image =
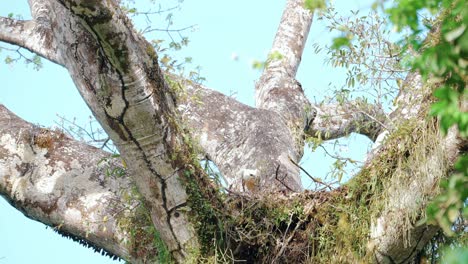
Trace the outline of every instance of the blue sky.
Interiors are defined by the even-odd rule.
[[[253,60],[264,60],[272,43],[281,15],[284,1],[248,0],[229,1],[221,0],[206,0],[202,1],[186,0],[181,5],[181,10],[174,13],[174,27],[192,25],[196,24],[197,31],[186,33],[190,40],[189,46],[181,51],[181,57],[188,56],[193,57],[193,65],[201,65],[201,75],[207,79],[204,85],[227,94],[233,94],[242,102],[253,105],[254,99],[254,84],[261,72],[252,69],[251,64]],[[57,114],[71,119],[76,118],[78,123],[84,124],[88,119],[90,112],[80,97],[65,69],[45,61],[43,69],[37,71],[21,62],[8,66],[2,61],[8,53],[4,50],[0,54],[0,102],[21,117],[28,121],[50,127],[58,120]],[[5,200],[0,198],[0,264],[43,263],[53,264],[64,263],[116,263],[56,234],[42,224],[28,219],[10,206]],[[344,72],[325,65],[325,56],[314,54],[311,46],[313,42],[330,43],[332,37],[321,23],[313,22],[312,29],[297,77],[312,101],[320,101],[329,91],[329,83],[341,86],[345,80]],[[301,163],[312,175],[323,178],[329,170],[332,160],[326,157],[321,150],[311,154],[309,150]],[[370,143],[358,135],[340,141],[345,145],[339,150],[355,159],[362,160]],[[6,16],[10,12],[28,17],[27,0],[19,1],[0,1],[0,16]],[[368,9],[373,0],[359,1],[337,1],[337,11],[343,14],[349,14],[349,10]],[[163,32],[156,32],[157,38],[167,38],[167,34]],[[164,1],[170,6],[178,1]],[[238,60],[232,60],[233,53],[238,56]],[[305,182],[306,187],[311,183]]]

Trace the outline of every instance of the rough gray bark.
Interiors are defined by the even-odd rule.
[[[227,179],[231,189],[235,191],[259,193],[269,190],[302,191],[299,168],[295,164],[302,159],[304,144],[304,132],[308,135],[325,139],[332,139],[342,137],[354,132],[362,133],[374,140],[380,130],[384,121],[383,111],[375,106],[356,103],[345,105],[312,105],[305,96],[300,83],[295,79],[312,21],[312,12],[303,8],[303,1],[287,1],[277,33],[270,54],[277,52],[282,58],[269,61],[256,86],[256,108],[249,107],[231,98],[214,91],[189,83],[184,85],[188,90],[188,98],[194,98],[198,100],[187,100],[179,105],[180,109],[209,158],[214,161]]]
[[[128,18],[124,15],[115,1],[68,1],[30,0],[31,12],[34,20],[39,22],[41,28],[56,40],[57,53],[63,66],[67,68],[77,88],[97,119],[113,141],[128,164],[134,180],[144,198],[156,228],[167,245],[173,257],[180,262],[186,257],[188,248],[197,248],[197,241],[194,228],[186,216],[187,194],[180,178],[185,171],[184,161],[179,161],[180,157],[174,157],[174,151],[178,148],[184,149],[183,140],[177,130],[173,95],[165,81],[157,63],[157,57],[149,44],[134,29]]]
[[[193,154],[178,123],[185,120],[193,136],[199,142],[202,153],[215,162],[228,181],[231,192],[256,196],[279,191],[286,193],[302,191],[297,163],[302,157],[305,137],[338,138],[353,132],[361,133],[375,140],[379,134],[390,134],[401,120],[416,118],[428,101],[416,74],[409,75],[406,87],[397,100],[399,107],[387,119],[379,107],[353,102],[343,105],[314,105],[309,102],[295,76],[312,21],[312,13],[304,8],[302,0],[288,0],[271,50],[282,55],[281,59],[269,61],[256,87],[256,108],[244,105],[220,93],[183,80],[178,80],[187,90],[187,97],[176,99],[157,63],[157,55],[147,41],[134,30],[132,24],[119,8],[116,1],[40,0],[29,0],[33,20],[19,21],[0,17],[0,40],[26,48],[67,68],[81,94],[97,119],[114,142],[128,165],[129,178],[104,178],[98,163],[106,154],[51,132],[43,132],[53,137],[54,144],[52,148],[41,147],[34,141],[36,129],[20,120],[2,106],[0,114],[0,194],[30,217],[52,226],[60,226],[63,230],[93,243],[125,259],[136,262],[144,262],[146,258],[132,253],[133,248],[122,245],[119,241],[127,236],[126,229],[119,229],[116,219],[105,217],[124,208],[130,207],[137,201],[123,199],[121,190],[129,188],[131,182],[135,182],[151,215],[152,221],[175,260],[182,263],[188,256],[189,251],[200,247],[189,206],[190,200],[184,181],[186,172],[194,170],[196,161],[186,158]],[[416,248],[420,248],[430,236],[419,239],[426,227],[416,228],[393,221],[396,212],[404,209],[411,213],[421,209],[422,205],[415,203],[422,194],[433,193],[435,178],[429,180],[416,191],[412,182],[398,192],[388,197],[388,205],[377,219],[373,219],[370,247],[377,261],[403,261],[411,257]],[[456,131],[439,145],[451,155],[437,158],[441,162],[450,162],[457,154]],[[385,140],[380,147],[376,149],[374,155],[385,152]],[[212,186],[202,186],[200,181],[198,188],[210,190]],[[97,199],[107,206],[96,206]],[[430,156],[426,163],[435,164]],[[101,222],[105,222],[106,232],[102,228]],[[92,231],[92,236],[83,236]]]
[[[9,18],[0,17],[0,39],[5,42],[25,48],[53,62],[60,64],[59,58],[55,52],[56,48],[55,44],[55,40],[50,34],[50,30],[42,26],[40,22],[34,21],[20,21]]]
[[[133,262],[137,260],[133,254],[130,231],[132,226],[119,224],[127,221],[131,222],[132,209],[139,205],[140,201],[132,194],[133,185],[129,177],[118,177],[106,174],[106,170],[122,166],[117,159],[109,159],[110,163],[102,161],[109,158],[109,153],[76,141],[57,131],[50,131],[25,122],[0,104],[0,195],[5,198],[17,209],[30,218],[55,228],[61,232],[69,234],[88,241],[98,248],[103,248],[112,253]]]
[[[418,145],[413,149],[408,149],[408,162],[410,166],[393,172],[387,199],[385,206],[377,218],[371,220],[371,227],[369,247],[378,263],[409,263],[435,234],[438,230],[436,226],[415,225],[428,199],[437,192],[437,188],[439,181],[447,176],[460,153],[460,141],[457,130],[453,127],[445,137],[438,133],[428,136],[422,136]],[[395,132],[396,128],[408,122],[424,124],[437,132],[439,128],[429,125],[434,121],[427,118],[427,109],[432,92],[432,87],[424,84],[419,74],[413,72],[408,75],[398,97],[396,99],[396,108],[391,114],[386,126],[389,130],[382,132],[382,145],[376,147],[371,158],[386,150],[385,138]]]

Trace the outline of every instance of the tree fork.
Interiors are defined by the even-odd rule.
[[[413,225],[419,217],[425,201],[437,192],[434,187],[440,178],[450,173],[450,164],[459,153],[457,131],[450,131],[448,137],[442,138],[436,131],[433,119],[427,119],[427,108],[431,101],[432,87],[424,84],[416,71],[409,74],[397,99],[397,108],[387,119],[371,118],[364,114],[349,115],[348,106],[311,106],[295,77],[313,14],[303,8],[301,0],[289,0],[272,49],[285,54],[285,60],[275,61],[268,66],[257,86],[257,108],[248,107],[210,90],[188,84],[202,93],[207,106],[204,110],[189,100],[179,104],[157,63],[157,55],[149,44],[138,34],[114,1],[29,0],[34,22],[22,22],[0,18],[0,39],[25,47],[67,68],[82,96],[117,147],[129,168],[128,173],[138,186],[154,227],[174,261],[183,262],[193,254],[200,258],[212,258],[220,253],[251,261],[326,260],[337,254],[336,261],[352,261],[362,259],[379,262],[408,262],[432,234],[432,227]],[[29,187],[50,191],[50,184],[28,184],[27,179],[44,181],[74,175],[86,177],[86,172],[100,173],[97,164],[104,154],[91,148],[85,148],[70,139],[64,141],[79,150],[92,153],[92,158],[56,157],[65,152],[63,148],[51,149],[48,135],[38,137],[30,151],[26,140],[18,140],[9,129],[11,119],[7,111],[3,111],[2,142],[0,159],[10,171],[1,178],[1,192],[20,208]],[[330,138],[346,135],[350,131],[360,132],[374,139],[384,128],[388,134],[387,139],[373,152],[361,173],[343,187],[329,193],[292,193],[302,190],[298,168],[291,161],[298,162],[302,156],[304,136],[327,130],[331,129]],[[82,236],[85,227],[74,222],[78,214],[73,206],[58,208],[56,200],[44,200],[44,193],[33,193],[31,206],[23,208],[29,216],[56,227],[62,218],[65,231]],[[191,136],[182,128],[176,107],[182,112],[186,106],[189,125],[199,137],[204,150],[232,180],[232,189],[225,195],[217,191],[199,166]],[[126,259],[137,262],[145,262],[145,250],[120,245],[118,239],[129,235],[122,231],[116,238],[94,226],[96,234],[85,239]],[[83,180],[70,188],[82,188],[81,193],[91,200],[92,194],[85,186],[98,193],[105,203],[111,196],[119,201],[110,208],[124,207],[129,201],[120,201],[119,190],[128,186],[123,183],[107,194],[100,188],[111,183]],[[74,162],[73,166],[63,167],[60,162],[48,164],[42,172],[30,169],[47,161]],[[242,193],[242,183],[251,176],[258,179],[250,192]],[[347,115],[345,120],[328,123],[324,116],[336,114]],[[358,131],[352,121],[369,124],[369,131]],[[379,116],[382,109],[364,106],[369,113]],[[32,36],[40,41],[28,42],[21,34]],[[148,239],[134,247],[144,247],[154,240]],[[112,220],[109,227],[116,229],[118,221]],[[279,175],[287,175],[286,180],[277,180]],[[104,215],[94,214],[95,219],[104,219]],[[307,109],[314,111],[310,117],[305,113]],[[82,220],[91,216],[81,212]],[[275,254],[265,255],[267,249]],[[154,250],[146,256],[154,257]],[[396,218],[407,222],[394,222]],[[224,102],[227,109],[220,107]]]

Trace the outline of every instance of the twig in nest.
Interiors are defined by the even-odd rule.
[[[313,181],[318,184],[320,184],[325,186],[330,189],[328,190],[332,190],[334,189],[331,185],[320,180],[312,176],[303,168],[288,156],[289,160],[296,166],[301,170]]]
[[[293,212],[290,216],[289,222],[286,230],[283,237],[282,241],[282,246],[281,248],[276,255],[272,262],[272,263],[276,263],[277,259],[283,254],[286,248],[294,236],[296,232],[303,223],[304,221],[303,219],[299,219],[299,220],[296,224],[295,228],[291,231],[291,235],[286,239],[286,236],[290,227],[294,214]]]
[[[278,177],[278,176],[280,165],[278,165],[276,169],[275,178],[278,181],[290,191],[293,192],[295,191],[287,185],[284,181],[285,177],[286,179],[287,174],[284,175],[283,179],[280,180]]]

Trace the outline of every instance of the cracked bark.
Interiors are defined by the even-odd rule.
[[[140,228],[132,219],[134,212],[132,208],[138,207],[140,202],[132,192],[133,184],[129,177],[106,176],[106,169],[120,166],[114,158],[111,163],[98,165],[102,160],[108,158],[110,154],[95,148],[84,144],[67,137],[60,132],[43,129],[23,121],[0,104],[0,195],[8,200],[11,205],[30,218],[57,229],[63,234],[71,235],[78,238],[82,241],[87,241],[97,248],[103,248],[107,251],[132,262],[140,262],[134,251],[134,244],[131,231]],[[153,248],[151,244],[141,246],[148,248]],[[125,225],[124,222],[132,222],[132,225]]]
[[[187,195],[180,176],[190,164],[184,164],[183,157],[173,156],[174,152],[177,148],[183,153],[186,148],[181,137],[177,132],[173,96],[164,80],[157,63],[157,57],[147,53],[149,44],[136,33],[127,18],[123,15],[115,2],[87,1],[48,1],[39,0],[30,2],[33,18],[49,25],[51,34],[58,41],[57,46],[63,64],[68,70],[79,91],[94,114],[116,145],[127,164],[151,214],[154,225],[167,245],[174,259],[180,261],[186,257],[188,248],[198,248],[193,225],[188,220],[184,208],[187,201]]]
[[[410,74],[397,101],[399,106],[387,119],[380,108],[358,102],[350,102],[344,105],[312,105],[304,95],[301,85],[295,78],[312,20],[312,14],[303,8],[301,0],[288,0],[271,50],[281,54],[284,58],[269,62],[256,86],[256,108],[245,105],[215,91],[179,79],[187,89],[187,96],[177,100],[164,80],[164,76],[157,64],[157,56],[147,42],[135,32],[131,24],[113,1],[29,0],[33,21],[17,21],[7,18],[0,18],[0,40],[24,47],[67,68],[81,94],[128,164],[130,177],[137,185],[150,211],[153,223],[177,262],[184,262],[189,248],[196,249],[199,245],[194,227],[188,216],[188,195],[180,180],[185,171],[193,169],[184,157],[192,152],[185,144],[177,124],[181,119],[177,116],[176,107],[186,121],[194,137],[198,139],[202,152],[215,162],[228,181],[231,190],[256,196],[277,191],[297,192],[302,190],[298,168],[290,161],[299,162],[303,153],[304,137],[309,136],[330,139],[341,137],[353,132],[362,133],[382,145],[374,150],[374,157],[385,152],[384,135],[392,133],[399,122],[417,117],[428,103],[426,91],[415,73]],[[82,237],[87,231],[94,231],[94,235],[85,239],[127,260],[138,262],[144,261],[132,253],[133,248],[117,242],[128,235],[125,230],[120,230],[115,218],[106,222],[107,232],[98,224],[104,217],[129,206],[134,202],[122,200],[120,191],[132,185],[128,179],[102,179],[102,169],[96,165],[105,154],[64,137],[60,145],[52,150],[39,148],[21,135],[31,127],[12,115],[5,108],[1,108],[0,122],[4,122],[0,128],[2,143],[0,147],[0,189],[3,196],[30,217],[52,226],[61,225],[64,231]],[[431,227],[406,227],[390,221],[404,211],[418,211],[422,205],[414,204],[424,193],[433,193],[434,179],[428,179],[427,184],[419,185],[410,181],[406,187],[388,198],[388,205],[373,223],[369,245],[378,262],[389,260],[401,263],[409,259],[431,236]],[[440,142],[450,157],[433,157],[448,163],[458,155],[456,131]],[[96,207],[93,198],[107,205],[107,201],[119,201],[107,208]],[[92,222],[90,230],[76,219]],[[70,184],[64,184],[61,179],[71,179]],[[435,163],[429,157],[426,166]],[[76,200],[77,192],[83,197]],[[92,153],[86,157],[79,153]]]

